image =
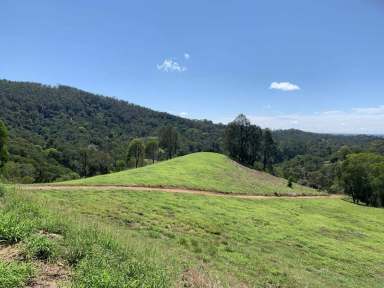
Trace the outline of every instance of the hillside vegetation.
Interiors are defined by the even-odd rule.
[[[137,247],[136,254],[148,248],[148,243],[157,248],[157,254],[147,251],[146,256],[146,265],[139,257],[134,261],[126,257],[120,270],[114,270],[117,250],[111,255],[93,252],[84,246],[85,258],[73,266],[78,283],[86,283],[91,287],[118,287],[119,281],[132,279],[133,287],[273,287],[368,287],[381,287],[384,280],[384,233],[382,228],[384,224],[383,210],[356,205],[340,199],[286,200],[279,199],[254,201],[182,194],[117,191],[94,191],[90,189],[78,191],[55,191],[23,192],[29,203],[40,202],[61,219],[81,218],[84,228],[96,222],[102,227],[108,226],[116,247]],[[95,240],[89,238],[85,241],[100,241],[98,234],[92,234]],[[64,239],[70,239],[78,237],[65,232]],[[77,242],[67,241],[70,248],[78,246]],[[129,273],[125,265],[130,265],[135,272]],[[151,277],[160,281],[158,285],[150,281]],[[161,255],[162,265],[156,266]]]
[[[50,182],[108,173],[129,166],[126,162],[128,143],[134,138],[158,136],[160,127],[173,126],[179,133],[177,155],[184,155],[188,153],[204,151],[223,152],[223,133],[226,125],[212,123],[206,120],[201,121],[187,119],[141,107],[121,100],[97,95],[66,86],[51,86],[34,83],[0,80],[0,117],[9,129],[9,160],[4,169],[4,177],[9,181],[17,183],[27,183]],[[286,178],[292,178],[296,181],[309,186],[327,189],[332,186],[334,177],[333,167],[327,164],[334,159],[334,154],[344,145],[348,145],[352,151],[366,151],[378,137],[364,136],[346,136],[310,133],[296,130],[273,131],[273,137],[277,145],[277,150],[273,162],[275,173]],[[379,141],[377,147],[382,151],[384,141]],[[308,165],[302,165],[303,157]]]
[[[292,194],[303,195],[310,195],[319,194],[321,193],[313,189],[296,184],[291,188],[287,187],[287,180],[273,176],[263,172],[252,170],[238,164],[224,155],[210,152],[201,152],[179,157],[152,165],[110,174],[97,176],[89,178],[63,182],[60,184],[79,185],[123,185],[159,187],[174,187],[228,193],[271,195],[275,194],[284,195]]]

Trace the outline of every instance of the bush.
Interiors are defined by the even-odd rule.
[[[40,235],[35,235],[29,238],[28,238],[25,244],[24,252],[27,257],[31,259],[48,260],[55,258],[57,254],[58,248],[57,244],[52,240],[48,239],[46,236]]]

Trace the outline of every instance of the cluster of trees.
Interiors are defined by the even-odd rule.
[[[130,160],[134,160],[134,167],[137,168],[144,165],[144,159],[151,159],[152,164],[159,160],[166,159],[170,159],[177,155],[178,147],[178,133],[175,128],[171,126],[161,128],[159,135],[159,138],[153,137],[146,139],[135,138],[129,143],[127,155],[127,164]]]
[[[384,207],[384,156],[374,153],[365,152],[367,153],[356,153],[348,155],[346,160],[343,163],[341,169],[341,180],[344,188],[344,192],[352,197],[353,201],[356,203],[362,202],[368,205],[376,207]]]
[[[245,115],[240,114],[236,119],[227,125],[224,138],[226,150],[231,158],[242,164],[259,169],[267,170],[271,172],[273,171],[273,165],[277,151],[277,146],[272,136],[272,132],[268,129],[263,130],[259,127],[255,125],[252,125]]]

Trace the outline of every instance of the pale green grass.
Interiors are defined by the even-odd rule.
[[[153,244],[166,250],[168,258],[177,257],[174,250],[184,249],[183,258],[194,257],[210,275],[216,275],[221,286],[240,287],[368,287],[383,287],[384,279],[384,210],[355,205],[347,201],[339,199],[289,200],[277,199],[256,201],[192,195],[155,192],[99,191],[82,191],[52,191],[28,192],[54,210],[67,210],[68,215],[76,215],[114,227],[119,227],[120,234],[128,233],[144,239],[153,239]]]
[[[79,185],[127,185],[161,187],[173,187],[230,193],[269,195],[274,194],[285,195],[289,194],[308,195],[321,194],[319,191],[296,184],[294,184],[292,189],[287,187],[287,180],[275,177],[269,174],[249,169],[238,164],[221,154],[205,152],[196,153],[166,161],[153,165],[125,171],[78,180],[64,182],[58,184]]]

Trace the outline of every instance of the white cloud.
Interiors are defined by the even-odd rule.
[[[182,117],[187,117],[189,114],[186,112],[181,112],[179,115]]]
[[[293,84],[289,82],[272,82],[269,88],[270,89],[272,89],[284,91],[293,91],[300,90],[300,87],[297,85]]]
[[[274,129],[288,129],[293,128],[306,131],[326,133],[331,133],[372,134],[384,134],[384,104],[383,106],[371,107],[355,108],[349,111],[340,111],[336,110],[332,111],[327,111],[310,114],[291,114],[271,116],[249,116],[252,122],[262,127],[266,127]]]
[[[191,59],[190,58],[190,54],[188,53],[184,53],[184,58],[187,60]]]
[[[167,59],[165,59],[162,64],[158,65],[157,64],[157,69],[164,72],[184,72],[188,69],[186,67],[181,65],[177,62],[169,58]]]

